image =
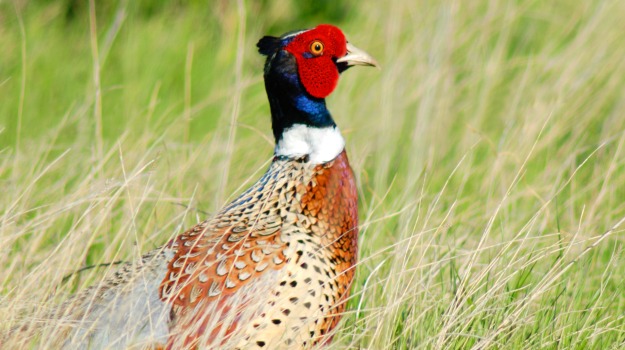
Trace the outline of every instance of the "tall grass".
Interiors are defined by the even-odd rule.
[[[447,1],[347,2],[337,20],[352,43],[370,52],[384,66],[381,71],[354,68],[344,74],[328,105],[347,138],[348,153],[358,180],[361,223],[359,265],[348,308],[332,348],[405,349],[455,349],[622,348],[625,343],[625,278],[622,223],[625,216],[625,37],[622,32],[623,1]],[[0,3],[0,179],[3,191],[0,200],[0,332],[30,320],[116,268],[112,264],[73,273],[86,266],[137,259],[141,253],[158,246],[217,209],[260,176],[273,153],[268,108],[262,82],[262,57],[255,53],[255,41],[264,34],[278,34],[324,21],[320,16],[292,17],[299,6],[224,2],[170,7],[146,15],[136,3],[122,1],[117,6],[86,8],[69,20],[62,4]]]

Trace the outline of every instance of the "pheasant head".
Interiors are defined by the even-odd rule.
[[[280,37],[265,36],[257,44],[260,53],[267,56],[264,72],[265,85],[271,108],[273,133],[276,141],[276,155],[292,157],[306,155],[314,162],[319,163],[331,160],[343,150],[344,142],[325,104],[325,98],[332,93],[338,82],[340,74],[352,66],[358,65],[369,66],[378,66],[377,62],[368,54],[349,43],[341,30],[335,26],[323,24],[311,29],[287,33]]]

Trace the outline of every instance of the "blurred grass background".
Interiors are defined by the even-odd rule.
[[[87,265],[133,260],[213,212],[261,175],[272,155],[272,140],[268,107],[262,81],[263,58],[255,52],[258,38],[328,22],[342,27],[349,40],[377,58],[383,70],[354,69],[346,72],[327,104],[347,138],[348,152],[359,183],[361,223],[360,261],[349,309],[335,338],[334,348],[403,349],[526,349],[535,348],[616,349],[625,346],[625,279],[622,220],[625,215],[625,39],[622,28],[624,1],[392,1],[386,2],[154,1],[38,1],[0,1],[0,235],[0,331],[43,312],[103,276],[112,265],[63,277]]]

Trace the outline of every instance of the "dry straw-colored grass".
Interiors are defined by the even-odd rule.
[[[625,3],[621,1],[402,1],[353,3],[341,25],[352,42],[376,56],[384,68],[380,71],[354,69],[347,72],[327,104],[347,137],[348,152],[358,180],[361,224],[359,264],[350,304],[332,348],[403,349],[617,349],[625,345],[625,278],[622,223],[625,216],[625,39],[622,28]],[[3,191],[0,201],[0,332],[23,322],[38,322],[48,310],[116,268],[112,264],[71,274],[83,267],[135,259],[210,214],[260,176],[271,156],[269,117],[261,79],[262,61],[253,46],[274,19],[273,34],[324,20],[289,18],[287,12],[297,6],[247,4],[244,10],[228,2],[208,14],[193,7],[141,17],[131,4],[122,2],[107,15],[66,24],[59,6],[0,6],[6,27],[0,30],[0,43],[9,63],[0,69],[0,139],[0,179]]]

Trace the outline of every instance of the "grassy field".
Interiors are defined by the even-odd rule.
[[[37,315],[102,277],[113,265],[72,273],[86,266],[133,260],[215,211],[257,179],[271,160],[272,144],[268,105],[262,81],[263,59],[254,46],[259,37],[328,22],[340,25],[351,41],[376,57],[384,69],[350,69],[327,104],[347,137],[347,148],[358,182],[360,198],[360,262],[350,304],[331,348],[343,349],[617,349],[625,347],[625,149],[625,37],[623,33],[624,1],[401,1],[385,2],[350,1],[338,5],[229,1],[167,5],[151,2],[120,1],[89,7],[88,2],[0,1],[0,304],[0,333]]]

